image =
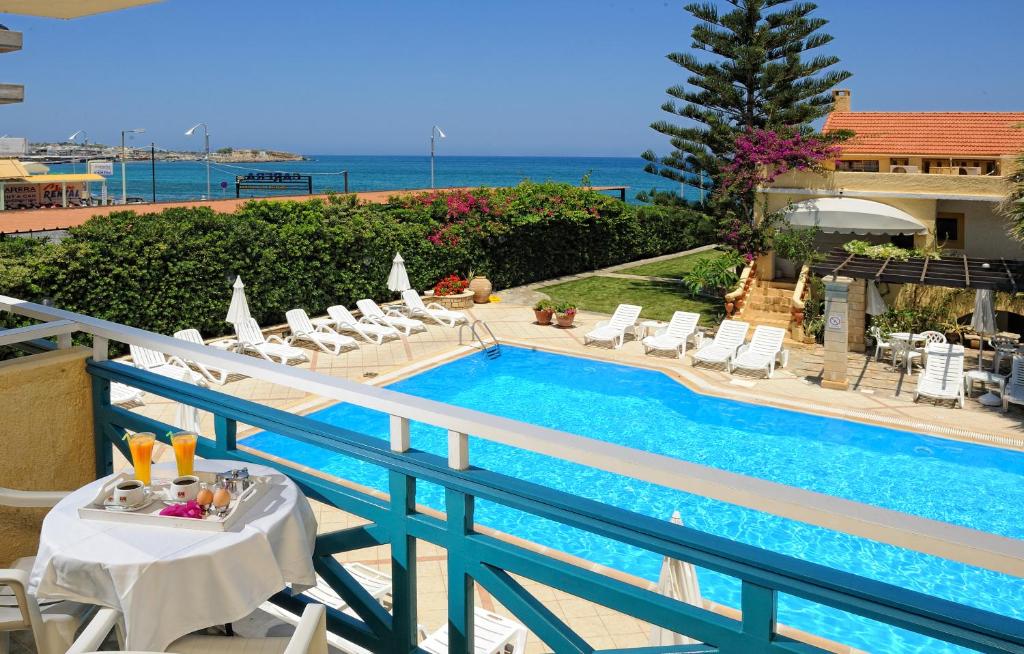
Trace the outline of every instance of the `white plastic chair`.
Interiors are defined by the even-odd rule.
[[[1008,336],[995,335],[990,338],[990,344],[993,349],[993,372],[999,374],[1001,369],[1003,360],[1009,359],[1012,363],[1013,356],[1017,354],[1017,340]]]
[[[324,324],[334,327],[338,331],[345,331],[357,334],[366,341],[381,345],[386,338],[397,338],[399,334],[398,330],[393,327],[377,322],[366,316],[356,319],[347,308],[341,305],[335,305],[327,308],[328,318],[314,320],[313,325]]]
[[[868,329],[869,334],[873,339],[875,343],[875,356],[876,360],[880,360],[882,355],[886,352],[891,352],[892,346],[890,342],[883,336],[880,328],[876,326],[873,326]]]
[[[454,327],[460,323],[468,323],[468,318],[464,313],[448,309],[436,302],[425,304],[417,291],[411,289],[402,292],[402,298],[409,316],[413,318],[428,318],[444,326]]]
[[[312,343],[324,352],[338,356],[344,348],[358,348],[356,341],[350,337],[338,333],[330,327],[324,324],[315,327],[304,309],[294,309],[286,312],[286,318],[291,334],[287,342],[291,344],[297,341],[306,341]]]
[[[236,333],[240,350],[247,352],[254,352],[269,361],[274,362],[276,357],[278,363],[286,365],[292,361],[307,361],[308,357],[304,350],[287,344],[283,339],[275,335],[266,338],[255,319],[249,318],[235,324]]]
[[[1006,383],[1002,396],[1002,402],[1003,412],[1007,411],[1010,403],[1024,405],[1024,356],[1014,356],[1012,359],[1010,376]]]
[[[386,314],[372,299],[363,299],[356,302],[362,315],[374,321],[393,327],[408,336],[414,331],[425,331],[426,327],[422,321],[412,318],[408,318],[395,309],[389,309]]]
[[[521,654],[526,650],[527,630],[523,625],[510,619],[476,607],[474,613],[474,654]],[[448,654],[448,628],[447,624],[428,636],[424,635],[424,640],[418,645],[421,650],[434,654]]]
[[[134,388],[118,382],[111,382],[110,387],[110,401],[112,405],[119,405],[131,403],[139,404],[143,404],[142,398],[143,393],[140,389]]]
[[[700,319],[700,313],[675,311],[668,325],[657,330],[654,335],[645,337],[642,342],[645,349],[645,354],[655,351],[674,351],[680,359],[684,358],[687,345],[692,340],[698,349],[702,343],[703,335],[696,329]]]
[[[198,361],[192,360],[185,360],[188,365],[196,367],[206,379],[220,385],[226,384],[229,371],[221,368],[206,365]],[[200,345],[206,346],[206,345],[200,333],[197,329],[191,328],[180,330],[174,333],[174,337],[180,340]]]
[[[767,377],[771,378],[774,372],[776,361],[780,361],[783,368],[788,363],[788,351],[782,347],[787,332],[783,328],[760,325],[756,327],[750,343],[740,346],[729,362],[729,371],[733,372],[736,368],[752,371],[764,371]]]
[[[735,320],[724,320],[720,325],[712,341],[704,344],[693,354],[693,365],[700,363],[708,365],[723,365],[727,366],[739,347],[743,344],[749,329],[749,323]]]
[[[637,305],[619,304],[612,317],[608,320],[599,322],[595,329],[584,335],[584,345],[593,342],[609,343],[613,348],[618,349],[623,345],[626,333],[634,334],[635,324],[643,308]]]
[[[305,608],[292,637],[251,638],[197,635],[188,635],[173,642],[166,651],[175,654],[327,654],[326,608],[319,604],[309,604]],[[97,651],[119,620],[120,614],[112,608],[102,608],[67,652],[67,654],[104,654]],[[127,652],[122,650],[120,654],[151,654],[142,652]]]
[[[206,383],[202,376],[192,371],[186,362],[179,357],[172,355],[168,356],[161,352],[131,343],[129,347],[132,361],[135,367],[163,376],[181,381],[191,380],[194,384],[206,387]]]
[[[963,409],[965,400],[964,381],[964,351],[962,346],[938,343],[934,343],[926,346],[926,360],[925,367],[918,379],[913,399],[916,403],[921,396],[937,400],[953,400]]]

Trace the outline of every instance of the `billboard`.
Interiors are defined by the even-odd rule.
[[[27,183],[6,183],[4,187],[4,203],[6,209],[32,208],[46,206],[62,206],[62,187],[60,183],[33,184]],[[69,205],[77,205],[86,194],[86,183],[67,183],[67,197]]]
[[[112,161],[92,160],[88,162],[88,172],[94,174],[100,175],[104,177],[112,177],[114,170]]]
[[[26,138],[10,137],[0,137],[0,157],[7,156],[23,156],[28,154],[28,142]]]

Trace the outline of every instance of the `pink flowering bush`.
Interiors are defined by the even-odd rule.
[[[749,192],[760,186],[771,183],[779,176],[791,170],[815,170],[820,168],[821,162],[837,157],[841,148],[818,138],[798,133],[788,135],[769,130],[755,129],[740,135],[735,139],[735,149],[733,159],[724,169],[723,181],[726,188],[743,193]]]

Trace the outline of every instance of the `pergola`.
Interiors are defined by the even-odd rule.
[[[1024,261],[1003,258],[993,259],[970,258],[965,255],[936,257],[924,257],[901,260],[890,257],[883,259],[848,253],[839,247],[829,252],[825,260],[812,266],[812,272],[822,278],[841,276],[889,283],[912,284],[958,288],[983,289],[1010,292],[1024,291]]]

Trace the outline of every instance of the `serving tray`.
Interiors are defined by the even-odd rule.
[[[78,509],[79,516],[84,519],[139,525],[179,528],[217,532],[229,530],[259,500],[272,484],[271,477],[252,476],[248,479],[254,483],[237,497],[232,497],[225,515],[218,515],[212,512],[200,519],[159,515],[160,511],[167,506],[163,500],[172,479],[156,479],[149,488],[156,499],[142,508],[134,511],[104,509],[104,504],[111,496],[117,484],[135,477],[124,471],[110,479],[90,502]],[[195,470],[194,474],[202,482],[212,486],[216,481],[216,473]]]

